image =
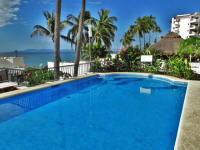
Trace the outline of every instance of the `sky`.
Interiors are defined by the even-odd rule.
[[[0,52],[7,52],[16,50],[35,49],[53,49],[51,38],[43,37],[36,36],[35,38],[30,38],[30,35],[33,30],[33,26],[37,24],[41,25],[46,27],[45,23],[45,19],[43,15],[43,11],[50,11],[55,10],[56,6],[56,0],[0,0]],[[102,8],[110,10],[110,16],[115,16],[119,19],[115,24],[118,28],[115,34],[115,41],[113,42],[112,49],[120,49],[121,45],[120,40],[123,36],[124,32],[126,32],[131,24],[133,24],[137,17],[141,17],[147,15],[153,15],[156,19],[159,26],[161,27],[162,31],[161,35],[164,35],[170,31],[170,22],[171,18],[177,15],[181,14],[185,14],[197,12],[200,12],[200,0],[86,0],[86,9],[90,11],[93,17],[98,18],[98,11]],[[72,14],[76,16],[79,14],[81,7],[81,0],[62,0],[61,20],[65,20],[68,14]],[[61,49],[71,49],[70,44],[65,42],[61,40]],[[67,31],[70,27],[68,27],[61,33],[66,35]]]

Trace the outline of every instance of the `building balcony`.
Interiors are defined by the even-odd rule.
[[[190,28],[190,30],[197,30],[198,28],[199,27],[195,25],[191,25]]]
[[[179,22],[181,20],[178,18],[173,19],[177,22]]]
[[[195,18],[191,18],[190,23],[198,23],[199,21],[199,20]]]
[[[192,31],[190,31],[189,34],[190,37],[195,36],[196,36],[196,32]]]
[[[175,25],[179,25],[179,22],[175,21],[174,23]]]
[[[181,26],[179,24],[175,24],[175,27],[178,28]]]

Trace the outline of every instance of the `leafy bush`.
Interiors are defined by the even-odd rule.
[[[192,38],[189,38],[185,40],[184,40],[180,43],[179,50],[177,52],[178,55],[181,56],[188,57],[190,59],[190,63],[193,56],[194,57],[200,57],[200,38],[194,37],[190,37]]]
[[[161,71],[161,59],[158,59],[160,56],[158,52],[154,51],[146,50],[141,52],[134,48],[131,47],[127,49],[122,49],[116,56],[113,60],[109,57],[106,58],[104,62],[101,62],[100,59],[95,59],[95,60],[91,67],[91,71],[94,72],[136,72],[157,73],[164,73],[173,76],[181,78],[184,78],[189,80],[200,79],[200,76],[194,73],[191,69],[189,62],[187,58],[177,56],[171,57],[169,57],[166,61],[165,72]],[[153,55],[154,60],[152,64],[141,64],[140,61],[140,54],[149,55]]]
[[[93,72],[103,72],[103,66],[102,68],[101,63],[99,59],[98,58],[96,59],[95,60],[91,65],[90,71]]]
[[[82,56],[84,60],[89,60],[90,58],[90,54],[91,56],[92,61],[93,60],[97,58],[104,58],[109,54],[111,53],[106,49],[106,46],[96,44],[94,45],[91,44],[89,45],[90,44],[83,46],[83,49]],[[91,54],[90,53],[91,50]]]
[[[25,80],[28,81],[28,85],[31,86],[42,84],[46,82],[47,81],[54,80],[54,72],[52,71],[34,70],[36,71],[29,71],[25,76]]]
[[[168,61],[167,62],[167,69],[166,73],[173,76],[181,78],[184,78],[189,80],[193,79],[197,79],[199,78],[197,74],[196,74],[192,71],[188,61],[186,58],[178,57],[169,57]]]
[[[152,63],[154,64],[147,64],[143,65],[142,70],[142,72],[151,73],[159,73],[160,71],[161,64],[161,60],[159,59],[157,59],[157,60]]]
[[[25,76],[25,81],[28,81],[28,86],[32,86],[42,84],[48,81],[53,81],[54,79],[54,71],[42,70],[30,70],[30,72],[29,70]],[[71,75],[67,73],[60,72],[60,76],[64,78],[68,78],[72,76]]]
[[[141,60],[140,59],[140,51],[138,47],[128,47],[130,48],[126,48],[121,50],[120,49],[119,56],[121,59],[123,64],[126,69],[126,71],[130,71],[132,70],[132,66],[137,64],[137,61]]]
[[[60,76],[64,79],[66,79],[72,77],[71,74],[63,72],[60,72]]]

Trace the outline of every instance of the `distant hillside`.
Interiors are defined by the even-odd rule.
[[[51,49],[28,49],[26,50],[20,51],[18,52],[29,53],[51,53],[55,51]],[[62,49],[59,51],[64,52],[74,52],[74,50],[68,49]]]

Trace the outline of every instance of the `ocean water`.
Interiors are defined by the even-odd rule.
[[[37,66],[46,66],[48,61],[53,61],[54,59],[54,53],[52,52],[18,52],[18,57],[23,57],[24,59],[24,64],[28,65],[26,66],[32,66],[30,67]],[[61,60],[64,61],[70,62],[74,61],[75,57],[75,52],[71,51],[67,51],[69,52],[62,52],[60,53],[61,57]],[[15,57],[15,53],[13,52],[10,52],[6,53],[0,53],[0,57]]]
[[[5,150],[173,150],[183,104],[187,84],[174,82],[160,78],[153,78],[149,76],[123,75],[111,75],[109,76],[95,76],[44,89],[10,98],[0,101],[0,149]]]

